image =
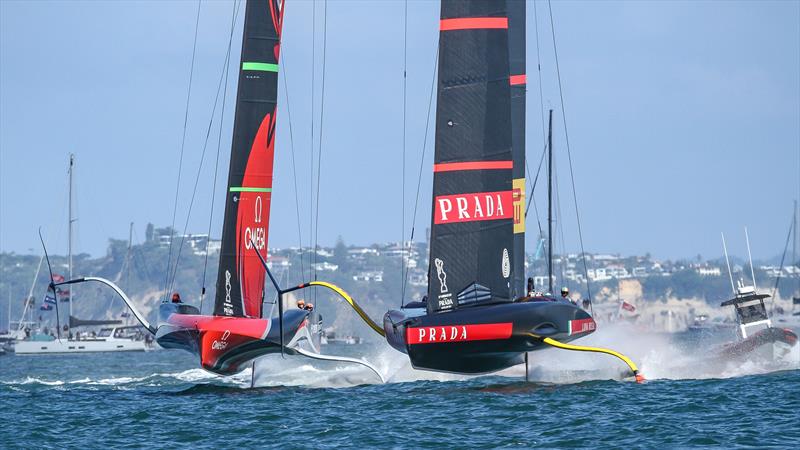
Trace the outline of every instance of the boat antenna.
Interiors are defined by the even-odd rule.
[[[750,246],[749,237],[747,229],[747,227],[744,228],[745,234],[749,261],[751,272],[751,277],[753,282],[753,286],[756,291],[757,291],[756,281],[755,277],[753,264]]]
[[[734,297],[736,295],[736,291],[733,278],[730,264],[727,249],[726,242],[724,237],[724,233],[721,233],[723,247],[724,253],[725,258],[730,281]]]
[[[44,254],[47,264],[50,278],[50,282],[48,286],[48,293],[50,289],[53,291],[53,295],[56,300],[55,304],[56,308],[57,335],[59,342],[61,341],[60,330],[60,318],[58,304],[58,299],[56,298],[55,283],[53,274],[48,254],[41,230],[40,226],[38,232],[42,246],[43,246]]]
[[[548,138],[548,291],[551,295],[553,292],[553,252],[552,221],[552,196],[553,164],[552,131],[552,118],[553,110],[550,108],[549,113]]]

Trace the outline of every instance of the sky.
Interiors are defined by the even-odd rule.
[[[528,58],[527,153],[534,171],[542,150],[542,109],[553,108],[562,249],[575,252],[579,246],[566,151],[565,118],[584,241],[587,251],[653,255],[663,258],[720,256],[720,232],[725,232],[731,253],[745,255],[743,227],[748,226],[754,257],[770,257],[782,252],[794,200],[800,197],[800,1],[658,2],[554,1],[552,8],[564,103],[560,99],[547,2],[528,0],[527,54]],[[0,1],[0,251],[40,253],[37,230],[41,226],[51,252],[66,253],[67,154],[76,153],[76,250],[98,256],[105,253],[109,237],[127,239],[129,222],[135,222],[135,240],[143,240],[145,224],[172,225],[184,119],[188,116],[175,227],[182,232],[220,234],[238,64],[241,41],[241,9],[233,32],[231,71],[220,135],[218,107],[211,123],[212,110],[227,52],[234,2],[202,1],[188,115],[186,106],[197,10],[197,1],[4,1]],[[316,211],[310,200],[319,181],[319,245],[332,245],[340,235],[348,245],[407,240],[415,223],[415,240],[423,240],[430,222],[433,128],[425,135],[437,39],[438,1],[408,1],[392,1],[287,1],[285,9],[270,247],[308,245]],[[528,216],[528,248],[537,243],[536,217]],[[541,216],[546,193],[540,184],[535,195]],[[316,156],[321,144],[322,164],[318,181]],[[218,141],[219,157],[217,185],[213,183]],[[541,103],[536,62],[541,66]],[[189,213],[195,178],[198,188]],[[212,193],[217,197],[211,217]]]

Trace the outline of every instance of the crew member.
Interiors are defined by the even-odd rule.
[[[171,302],[177,304],[182,303],[182,301],[179,293],[178,292],[174,292],[171,299]]]
[[[303,299],[301,299],[296,302],[296,304],[298,308],[303,310],[312,311],[314,308],[314,304],[309,302],[310,303],[306,303]]]
[[[568,287],[562,287],[561,292],[561,297],[564,299],[568,300],[574,304],[576,304],[576,301],[571,299],[569,296],[569,291]]]
[[[534,281],[532,277],[529,277],[527,280],[527,290],[528,296],[534,296]]]

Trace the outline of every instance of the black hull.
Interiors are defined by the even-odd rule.
[[[530,301],[464,308],[440,314],[421,315],[425,309],[409,309],[391,310],[383,317],[387,340],[392,347],[408,355],[414,368],[427,370],[467,374],[477,374],[498,371],[524,362],[525,353],[546,347],[541,338],[550,337],[561,342],[567,342],[588,335],[596,329],[596,324],[588,313],[570,302],[558,300],[535,300]]]

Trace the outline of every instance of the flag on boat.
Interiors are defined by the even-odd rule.
[[[635,306],[625,301],[622,301],[621,308],[624,310],[631,312],[635,312],[636,309]]]
[[[54,308],[53,307],[51,304],[47,303],[40,305],[40,310],[45,311],[50,311]]]

